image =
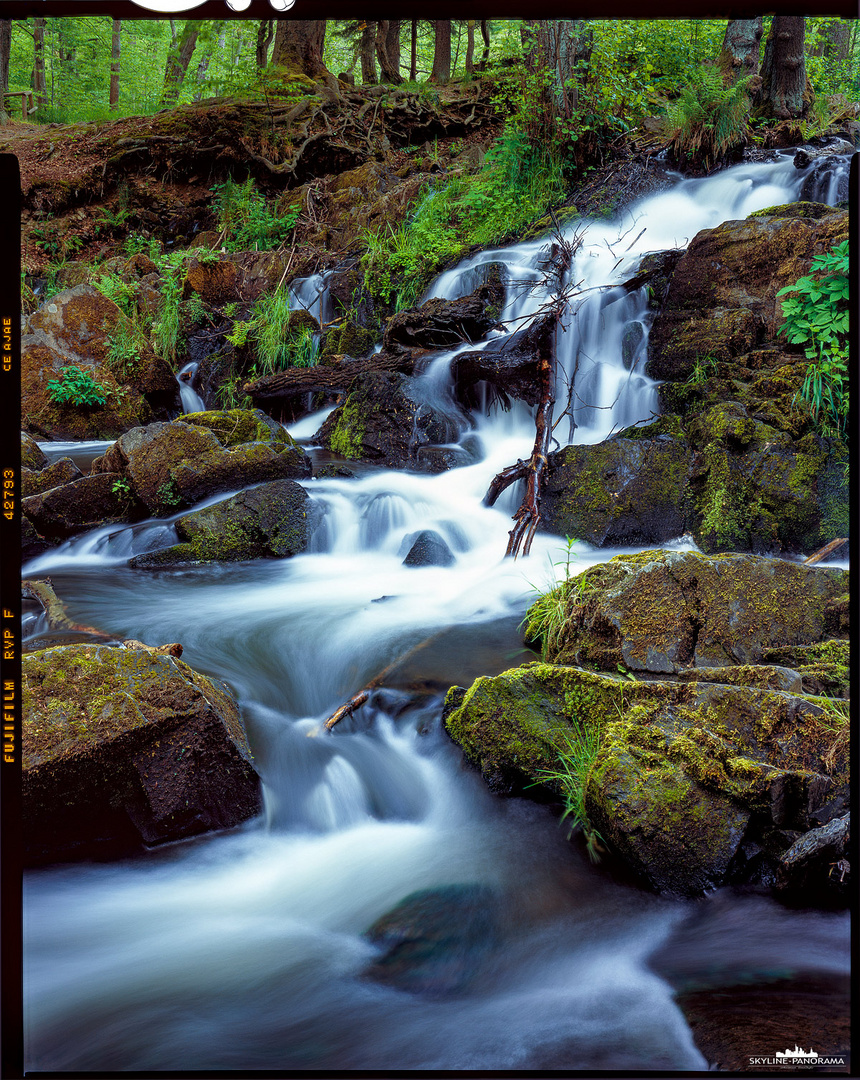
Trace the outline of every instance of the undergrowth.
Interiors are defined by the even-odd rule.
[[[599,723],[583,724],[572,717],[569,728],[558,735],[562,746],[556,746],[557,766],[537,770],[538,783],[550,784],[560,792],[564,800],[564,809],[560,821],[570,820],[568,839],[572,836],[576,828],[581,828],[589,856],[594,863],[600,860],[603,838],[589,820],[586,810],[586,797],[588,782],[599,752],[601,739],[601,728]]]

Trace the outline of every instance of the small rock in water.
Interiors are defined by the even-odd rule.
[[[413,542],[403,562],[404,566],[451,566],[455,561],[455,557],[446,543],[438,534],[431,530],[425,530],[410,538]]]

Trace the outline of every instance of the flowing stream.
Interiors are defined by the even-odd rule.
[[[660,899],[591,866],[544,806],[492,797],[440,727],[441,699],[446,689],[526,660],[517,627],[535,590],[549,585],[564,547],[560,538],[537,534],[529,559],[502,558],[519,492],[511,488],[491,510],[480,503],[495,472],[532,452],[534,414],[524,406],[465,418],[450,398],[444,353],[423,378],[428,401],[451,415],[451,439],[463,466],[435,475],[357,468],[357,478],[309,480],[303,485],[325,512],[308,553],[286,560],[144,573],[127,569],[129,555],[169,545],[176,538],[169,520],[98,529],[32,561],[25,574],[49,573],[73,618],[123,638],[183,643],[187,663],[230,684],[241,707],[264,788],[265,813],[239,829],[166,847],[119,863],[50,867],[26,875],[26,1064],[32,1070],[316,1069],[332,1075],[348,1070],[422,1069],[707,1070],[676,1001],[666,971],[722,971],[728,984],[779,971],[845,973],[848,923],[842,915],[786,910],[768,899],[725,893],[697,904]],[[708,179],[682,182],[631,207],[618,221],[587,222],[567,280],[584,290],[559,329],[560,401],[566,401],[575,370],[573,439],[589,443],[653,415],[656,389],[643,371],[649,325],[643,298],[611,287],[631,277],[643,253],[686,245],[699,230],[796,197],[805,176],[787,156],[772,164],[737,166]],[[466,960],[470,978],[455,991],[431,996],[379,984],[365,973],[380,953],[363,932],[412,892],[470,885],[496,898],[499,932]],[[541,241],[477,255],[438,279],[429,294],[452,298],[470,293],[491,263],[502,263],[509,286],[504,319],[531,319],[550,294],[541,282]],[[403,567],[413,536],[426,528],[440,534],[456,558],[449,567]],[[405,653],[371,701],[329,735],[318,730],[329,713]],[[571,552],[573,571],[619,553],[576,543]],[[293,287],[305,305],[325,313],[322,280]],[[311,442],[322,416],[292,429]]]

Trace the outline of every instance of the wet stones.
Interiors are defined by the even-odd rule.
[[[74,645],[47,649],[24,656],[23,801],[25,862],[36,865],[70,859],[116,857],[156,845],[236,825],[260,812],[261,804],[258,781],[237,707],[224,687],[199,674],[174,656],[145,649]]]
[[[449,566],[454,564],[455,557],[445,541],[434,530],[424,530],[413,537],[409,538],[407,542],[413,541],[403,562],[403,566]]]

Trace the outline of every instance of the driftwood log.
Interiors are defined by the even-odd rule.
[[[406,352],[402,354],[379,354],[363,359],[344,358],[340,363],[303,368],[292,368],[250,381],[243,386],[243,392],[251,396],[255,403],[287,399],[309,393],[322,392],[337,393],[349,390],[358,377],[377,372],[399,372],[407,375],[412,373],[419,354],[415,352]]]

